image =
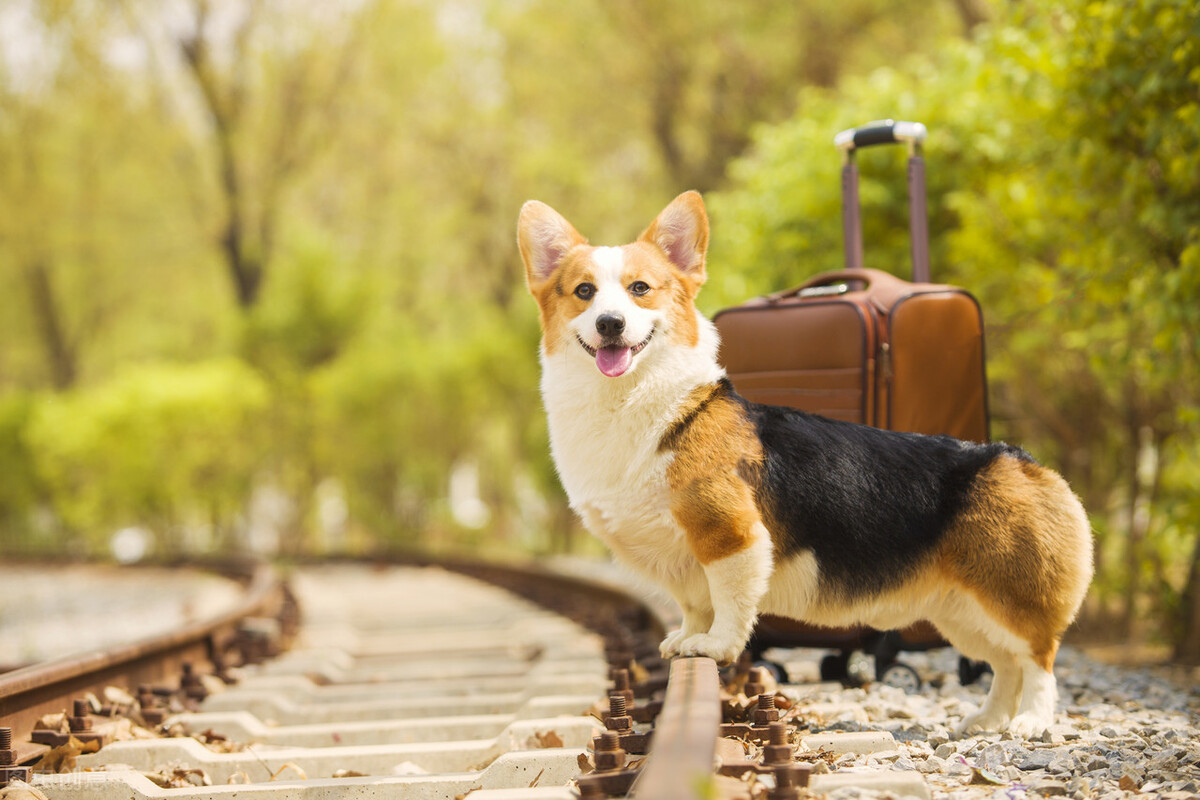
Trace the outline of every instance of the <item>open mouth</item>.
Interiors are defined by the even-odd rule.
[[[631,347],[624,345],[609,345],[596,348],[591,347],[577,335],[578,342],[589,355],[595,358],[597,367],[603,374],[609,377],[617,377],[625,373],[630,367],[633,357],[643,350],[652,339],[656,329],[652,329],[647,337],[640,343]]]

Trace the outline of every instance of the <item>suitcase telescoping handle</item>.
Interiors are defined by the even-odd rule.
[[[857,149],[882,144],[906,143],[909,149],[908,170],[908,194],[913,274],[913,282],[930,282],[930,275],[925,174],[922,146],[926,135],[926,126],[917,122],[885,120],[842,131],[835,136],[834,143],[846,155],[842,172],[844,245],[846,269],[853,270],[863,269],[863,246],[858,186],[859,175],[854,155]]]

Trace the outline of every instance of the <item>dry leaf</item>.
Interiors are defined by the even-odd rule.
[[[1006,785],[1007,781],[984,768],[968,765],[971,771],[971,776],[968,782],[969,785]]]
[[[200,733],[193,734],[193,738],[197,739],[209,749],[215,752],[222,753],[231,753],[242,752],[247,749],[247,745],[243,742],[231,741],[224,735],[218,733],[210,728]]]
[[[198,786],[209,786],[213,785],[211,780],[204,770],[196,768],[191,769],[176,767],[169,771],[145,772],[140,773],[146,778],[161,788],[169,789],[176,788],[186,788]]]
[[[544,773],[546,768],[543,768],[529,785],[529,788],[534,788]]]
[[[55,773],[72,771],[75,767],[77,757],[82,754],[97,752],[100,748],[100,740],[94,740],[83,742],[72,736],[64,744],[49,750],[36,765],[38,770]]]
[[[171,788],[185,788],[198,785],[205,786],[209,786],[213,785],[211,779],[203,769],[197,768],[183,769],[185,768],[177,768],[174,772],[174,781]]]
[[[577,763],[580,769],[580,774],[585,775],[594,771],[594,765],[588,755],[584,753],[580,753],[577,758]]]
[[[48,714],[41,717],[35,727],[39,729],[46,729],[59,732],[67,732],[69,728],[67,721],[67,716],[65,712],[53,714]]]
[[[307,780],[307,775],[299,766],[291,762],[287,762],[270,776],[270,781],[274,781],[278,779],[281,774],[286,770],[292,769],[298,775],[300,780]]]
[[[131,740],[138,738],[133,721],[124,717],[118,717],[95,725],[94,730],[104,736],[106,743]]]
[[[333,778],[342,778],[363,777],[367,777],[366,773],[345,769],[338,769],[330,776]]]
[[[543,749],[564,747],[564,741],[558,733],[554,731],[546,732],[535,732],[535,736],[538,746]]]
[[[502,753],[497,752],[484,760],[470,766],[468,771],[473,772],[481,772],[485,770],[493,763],[501,757]]]
[[[6,788],[0,788],[0,800],[48,800],[45,794],[36,788],[23,781],[16,780]]]
[[[610,707],[608,699],[604,698],[595,702],[587,711],[584,715],[589,717],[589,715],[602,722],[604,719],[604,715],[608,714]]]
[[[114,686],[108,686],[103,691],[104,702],[113,705],[127,707],[133,707],[136,703],[135,698],[121,688]]]

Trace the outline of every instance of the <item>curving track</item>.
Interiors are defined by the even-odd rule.
[[[613,586],[540,568],[521,569],[473,564],[386,566],[348,563],[296,568],[287,591],[266,567],[251,574],[244,606],[218,620],[116,651],[0,675],[0,726],[12,727],[16,751],[0,760],[28,762],[48,753],[29,777],[29,789],[53,800],[72,798],[459,798],[482,800],[631,796],[649,800],[722,797],[799,798],[813,762],[828,762],[830,754],[896,748],[889,735],[801,734],[792,705],[759,671],[730,675],[724,688],[710,658],[678,659],[666,665],[654,653],[667,623],[652,603]],[[903,795],[930,796],[923,780],[913,772],[814,776],[811,789],[821,792],[844,786],[875,786]],[[76,739],[54,749],[26,743],[37,717],[64,710],[72,711]],[[103,718],[87,695],[122,702],[114,686],[139,699]],[[303,611],[304,624],[293,631],[291,593]],[[272,659],[262,658],[294,636],[290,649]],[[6,791],[26,790],[18,781]]]

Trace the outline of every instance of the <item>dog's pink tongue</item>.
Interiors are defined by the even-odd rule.
[[[599,370],[608,377],[618,377],[628,370],[632,359],[632,353],[629,347],[610,346],[599,348],[596,355],[596,363]]]

